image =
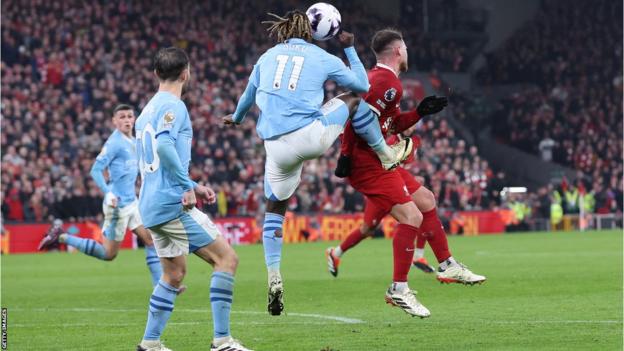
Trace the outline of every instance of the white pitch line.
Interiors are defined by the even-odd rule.
[[[17,324],[11,324],[10,327],[15,328],[26,328],[49,327],[73,328],[96,327],[123,327],[136,326],[137,323],[78,323],[49,324],[36,324],[21,323]],[[300,322],[292,321],[288,321],[288,325],[324,325],[333,324],[337,325],[338,323],[325,322],[319,321],[298,321]],[[231,325],[240,325],[244,326],[255,325],[275,325],[275,322],[249,321],[245,322],[240,321],[236,322],[230,322]],[[183,326],[188,325],[207,325],[210,323],[206,321],[195,321],[191,322],[171,322],[167,323],[168,326],[173,325]]]
[[[109,312],[114,313],[121,312],[119,313],[139,312],[143,313],[147,309],[116,309],[94,308],[70,308],[66,309],[60,308],[45,308],[27,309],[13,308],[12,310],[22,311],[45,312],[55,311],[76,312]],[[346,324],[360,324],[365,322],[359,319],[330,315],[314,314],[298,313],[294,312],[292,313],[286,312],[285,315],[288,316],[308,318],[321,319],[336,321]],[[198,313],[207,314],[211,311],[207,309],[175,309],[174,311],[181,313]],[[232,314],[266,314],[266,312],[252,311],[236,311],[231,311]],[[274,323],[266,323],[270,325]]]

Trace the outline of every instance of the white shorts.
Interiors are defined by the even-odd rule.
[[[127,228],[133,230],[142,225],[142,219],[141,219],[138,207],[138,201],[136,200],[131,203],[121,208],[114,208],[105,204],[103,206],[104,219],[103,232],[106,239],[121,242],[125,236]]]
[[[293,195],[300,182],[303,164],[305,160],[318,158],[328,150],[342,132],[349,116],[349,111],[347,106],[341,99],[335,98],[326,103],[321,109],[322,117],[302,128],[280,136],[272,140],[265,140],[264,145],[266,152],[264,187],[266,198],[274,201],[285,200]]]
[[[191,253],[202,247],[206,246],[212,243],[220,234],[218,229],[208,216],[196,208],[187,210],[179,217],[163,224],[148,228],[154,241],[154,245],[159,257],[177,257]]]

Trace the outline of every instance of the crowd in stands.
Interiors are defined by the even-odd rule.
[[[486,85],[497,84],[524,83],[530,85],[519,90],[502,101],[500,111],[492,115],[493,134],[503,141],[531,153],[538,155],[545,161],[553,161],[580,171],[579,177],[587,190],[603,194],[601,198],[621,196],[623,171],[622,158],[622,91],[622,2],[601,0],[595,1],[575,1],[573,7],[567,0],[543,1],[535,19],[529,22],[507,41],[499,50],[489,55],[487,64],[479,76]]]
[[[263,146],[255,131],[256,109],[238,128],[223,128],[219,118],[232,112],[253,64],[259,55],[273,44],[261,22],[267,9],[280,14],[286,12],[294,3],[273,1],[267,4],[249,0],[241,2],[182,2],[175,6],[147,1],[127,2],[16,1],[2,3],[2,112],[3,116],[2,149],[2,207],[5,218],[11,220],[41,221],[51,218],[95,218],[99,216],[102,195],[88,175],[91,164],[111,131],[110,112],[117,103],[128,103],[140,109],[156,89],[156,81],[150,70],[151,59],[158,48],[170,45],[182,46],[190,54],[194,79],[185,98],[192,118],[195,131],[191,175],[193,179],[210,184],[218,191],[218,203],[205,208],[215,216],[253,215],[263,211]],[[363,210],[363,198],[341,180],[333,176],[337,146],[324,157],[307,165],[301,186],[290,207],[296,212],[353,212]],[[482,165],[475,166],[457,157],[449,157],[446,163],[438,161],[422,163],[422,170],[433,171],[438,166],[458,171],[432,185],[442,191],[445,204],[457,207],[478,205],[480,200],[471,200],[474,185],[457,186]],[[367,46],[372,33],[386,21],[345,2],[348,25],[357,35],[357,48],[367,66],[371,67],[375,60]],[[449,156],[456,141],[442,120],[440,132],[449,138],[439,138],[430,158]],[[451,62],[444,52],[432,50],[426,60],[421,56],[414,59],[429,65],[434,61]],[[424,35],[411,31],[405,35],[410,47],[422,46],[427,39]],[[462,153],[476,157],[476,152],[463,145]],[[328,98],[335,94],[335,85],[328,84]],[[336,43],[326,43],[328,50],[338,52]],[[434,130],[432,121],[426,127]]]
[[[157,82],[151,70],[151,59],[159,48],[174,45],[184,48],[190,56],[193,80],[184,98],[192,118],[194,130],[193,157],[190,173],[194,180],[211,185],[217,192],[218,201],[215,205],[199,204],[214,216],[256,215],[263,212],[264,148],[254,129],[258,113],[255,107],[240,126],[228,129],[221,124],[221,117],[233,112],[253,64],[261,53],[274,44],[261,23],[267,10],[282,14],[293,7],[294,1],[182,1],[173,6],[167,2],[137,1],[128,2],[20,0],[2,3],[2,161],[1,198],[3,218],[14,221],[41,221],[56,217],[66,219],[100,218],[102,194],[89,176],[90,167],[112,129],[111,110],[119,103],[129,103],[139,111],[157,89]],[[440,207],[451,211],[488,208],[500,205],[499,191],[504,184],[505,173],[492,171],[486,160],[480,159],[478,150],[461,139],[445,120],[445,113],[464,114],[460,105],[418,124],[415,133],[423,139],[416,162],[405,165],[437,194]],[[290,204],[291,211],[306,213],[321,211],[332,213],[356,212],[363,210],[364,198],[333,173],[339,148],[336,144],[324,157],[306,163],[301,184]],[[446,47],[411,26],[404,34],[412,53],[416,68],[459,69],[457,55],[462,55],[461,45]],[[343,20],[356,35],[357,50],[368,68],[375,62],[368,45],[373,31],[394,24],[346,1],[337,5],[343,12]],[[405,109],[416,108],[415,98],[407,89],[403,100]],[[330,98],[337,93],[336,85],[328,83],[326,97]],[[331,52],[340,51],[334,42],[322,44]]]

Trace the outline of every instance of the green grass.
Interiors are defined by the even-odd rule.
[[[622,350],[622,232],[609,232],[520,234],[512,235],[448,238],[454,255],[476,272],[488,276],[488,283],[479,286],[440,285],[432,276],[413,270],[410,275],[410,286],[419,291],[419,298],[433,313],[429,319],[417,319],[385,304],[383,296],[391,278],[391,241],[369,240],[344,256],[339,279],[334,279],[327,273],[323,252],[328,243],[285,245],[282,268],[286,292],[286,316],[272,317],[265,312],[266,278],[261,245],[236,247],[240,257],[232,319],[232,334],[256,350],[538,350]],[[78,254],[17,255],[2,257],[2,307],[8,307],[8,350],[133,350],[143,334],[150,283],[142,252],[123,251],[114,262],[106,263]],[[208,294],[210,267],[195,257],[190,257],[186,283],[190,289],[176,300],[176,308],[162,339],[175,350],[209,350],[212,328]],[[339,316],[362,321],[349,324],[322,316]]]

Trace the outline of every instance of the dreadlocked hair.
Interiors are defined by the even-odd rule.
[[[292,38],[299,38],[310,42],[312,38],[311,27],[309,20],[306,14],[297,10],[290,11],[283,17],[277,15],[269,12],[268,15],[274,17],[275,20],[262,21],[262,24],[268,24],[269,26],[267,30],[269,32],[269,36],[275,36],[280,43]]]

